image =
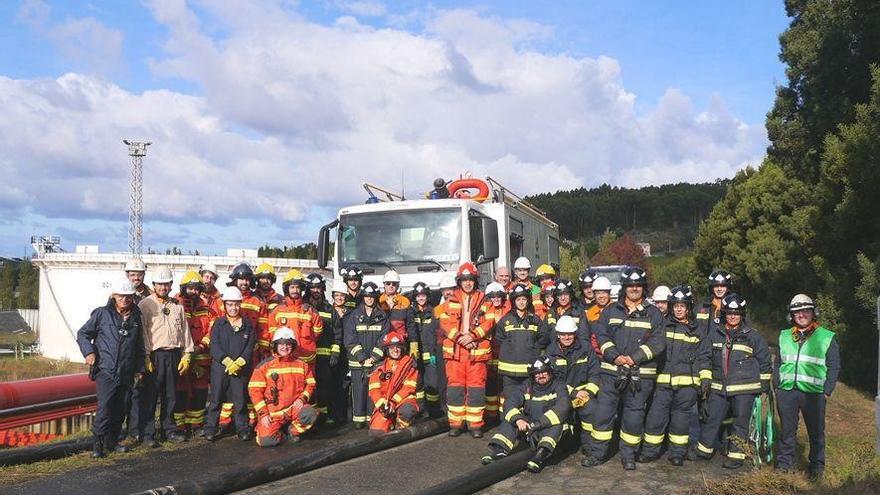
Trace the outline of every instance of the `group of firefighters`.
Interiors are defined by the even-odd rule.
[[[160,439],[176,442],[199,436],[211,441],[228,430],[266,447],[297,440],[314,425],[349,422],[376,434],[407,427],[420,416],[448,417],[449,435],[482,438],[487,427],[497,425],[482,461],[485,465],[509,455],[524,440],[535,451],[526,468],[538,473],[567,432],[579,439],[584,467],[598,466],[612,456],[612,439],[618,437],[620,458],[626,471],[659,458],[665,447],[670,464],[681,467],[685,460],[710,459],[717,449],[726,455],[725,468],[742,467],[754,400],[775,386],[782,434],[777,447],[777,468],[792,471],[799,415],[803,415],[810,439],[809,475],[816,480],[824,473],[824,403],[833,392],[841,364],[834,333],[818,324],[818,310],[810,298],[800,293],[790,301],[790,324],[779,333],[779,360],[772,360],[767,342],[745,316],[747,301],[731,290],[731,275],[718,269],[709,276],[709,299],[698,305],[689,285],[657,286],[649,299],[647,274],[637,266],[624,268],[616,295],[609,280],[588,269],[574,282],[558,277],[553,267],[543,264],[532,273],[529,260],[520,256],[511,270],[499,266],[492,282],[480,291],[478,267],[469,261],[441,280],[438,296],[426,283],[415,283],[408,295],[401,294],[399,273],[386,271],[382,287],[364,280],[363,271],[355,265],[343,267],[326,300],[326,281],[319,273],[286,272],[278,295],[275,270],[265,262],[254,270],[244,262],[234,267],[222,292],[216,287],[217,268],[207,265],[183,275],[177,297],[170,297],[173,273],[163,268],[152,276],[152,290],[144,284],[144,262],[134,258],[125,267],[127,277],[116,283],[107,304],[96,309],[76,337],[97,386],[98,408],[94,424],[94,457],[128,450],[134,441],[157,446]]]

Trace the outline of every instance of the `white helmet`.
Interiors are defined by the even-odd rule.
[[[215,278],[219,276],[218,275],[216,267],[214,264],[204,264],[200,266],[199,270],[199,274],[202,275],[206,272],[208,272],[212,273],[215,277]]]
[[[523,256],[517,258],[514,264],[514,269],[530,269],[531,267],[529,259]]]
[[[612,285],[609,279],[600,275],[599,277],[595,278],[592,285],[592,289],[595,291],[606,291],[610,292],[612,289]]]
[[[497,282],[489,283],[485,289],[485,294],[502,293],[502,294],[506,293],[504,286]]]
[[[153,275],[152,282],[155,283],[171,283],[173,280],[173,275],[171,271],[168,267],[164,267]]]
[[[335,279],[333,282],[331,292],[334,293],[338,293],[347,294],[348,288],[346,284],[343,280],[339,279]]]
[[[131,258],[126,262],[124,267],[124,271],[129,272],[146,272],[146,266],[144,262],[139,258]]]
[[[388,270],[384,275],[383,279],[383,283],[393,282],[399,284],[400,282],[400,278],[399,273],[394,270]]]
[[[281,327],[276,330],[273,335],[272,340],[273,343],[282,340],[291,340],[296,342],[295,334],[291,329],[285,326],[286,327]]]
[[[805,309],[813,309],[815,312],[815,305],[812,299],[808,296],[804,294],[797,294],[791,299],[789,307],[789,311],[793,312]]]
[[[558,319],[556,324],[555,329],[557,333],[562,333],[569,334],[576,333],[578,329],[578,325],[576,321],[571,316],[567,315],[563,315]]]
[[[453,275],[447,274],[441,278],[439,286],[440,289],[453,288],[457,287],[457,284]]]
[[[126,278],[120,278],[122,279],[115,280],[112,286],[112,294],[117,295],[135,295],[135,288],[133,284]]]
[[[671,294],[671,291],[669,287],[664,285],[658,285],[654,290],[651,299],[655,302],[661,301],[662,302],[666,302],[668,298]]]
[[[223,289],[222,298],[223,301],[242,301],[243,297],[241,291],[237,287],[233,286],[228,286]]]

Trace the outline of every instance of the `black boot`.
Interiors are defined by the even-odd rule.
[[[727,469],[739,469],[743,464],[743,460],[735,459],[728,457],[724,462],[722,466]]]
[[[482,464],[486,465],[492,462],[497,460],[502,459],[508,455],[508,452],[499,446],[494,444],[489,444],[489,453],[481,457]]]
[[[676,457],[671,457],[668,459],[670,464],[674,466],[679,467],[683,465],[683,458],[679,456],[674,456]]]
[[[104,440],[103,436],[99,436],[95,435],[93,442],[93,447],[91,457],[95,459],[105,457],[106,455],[104,448]]]
[[[539,447],[536,453],[533,457],[527,464],[527,468],[530,472],[534,473],[538,473],[542,470],[547,459],[552,455],[552,451],[545,447]]]
[[[621,460],[624,470],[635,470],[636,468],[636,464],[634,460],[629,458],[621,458]]]
[[[600,465],[601,461],[592,455],[585,455],[580,464],[584,467],[594,467]]]
[[[457,437],[461,435],[463,430],[459,427],[452,427],[454,428],[450,428],[448,432],[448,436],[453,437]]]

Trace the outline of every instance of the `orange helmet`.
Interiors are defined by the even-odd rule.
[[[456,277],[456,281],[459,282],[466,279],[477,281],[479,276],[479,273],[475,265],[471,262],[464,262],[459,268]]]

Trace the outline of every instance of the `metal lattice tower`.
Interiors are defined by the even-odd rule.
[[[143,183],[142,166],[143,159],[146,155],[147,146],[151,145],[151,142],[139,142],[124,140],[122,142],[128,146],[131,162],[129,210],[129,225],[128,229],[129,251],[133,256],[138,257],[142,254],[142,209],[143,205],[142,190]]]

